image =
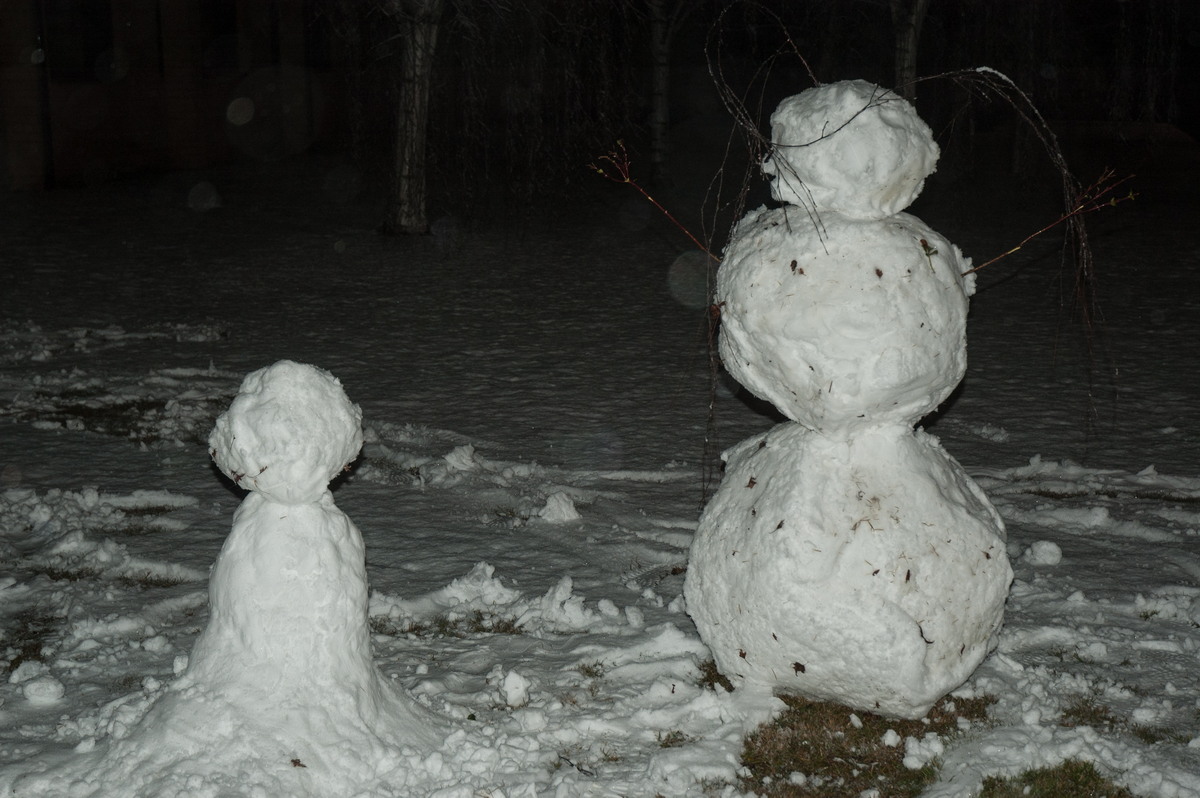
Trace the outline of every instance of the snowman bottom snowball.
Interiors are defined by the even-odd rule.
[[[730,450],[725,479],[701,518],[691,552],[685,591],[688,608],[719,669],[736,684],[833,701],[876,714],[921,718],[937,700],[964,682],[994,646],[1012,574],[1006,554],[1003,523],[980,490],[931,435],[896,427],[869,430],[847,439],[832,439],[787,422]]]

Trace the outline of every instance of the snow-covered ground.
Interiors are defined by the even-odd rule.
[[[0,686],[0,795],[54,796],[53,788],[12,788],[19,775],[101,751],[125,735],[181,669],[207,617],[207,577],[242,495],[210,463],[204,440],[246,373],[285,357],[332,371],[364,413],[365,450],[334,496],[366,538],[375,652],[380,670],[457,728],[432,758],[383,762],[366,796],[688,796],[736,778],[742,735],[772,709],[696,685],[706,653],[681,599],[684,566],[701,504],[705,455],[770,427],[777,419],[718,380],[714,431],[709,429],[710,379],[701,259],[633,197],[601,182],[580,208],[469,225],[445,216],[428,238],[393,240],[376,236],[372,206],[339,203],[323,190],[331,165],[316,161],[135,181],[93,190],[3,197],[0,317],[0,643],[7,679]],[[927,426],[987,491],[1007,523],[1015,579],[999,647],[962,690],[997,697],[990,719],[952,740],[912,742],[917,759],[940,754],[945,766],[930,796],[968,796],[984,775],[1085,758],[1141,796],[1200,796],[1200,295],[1196,144],[1134,142],[1093,157],[1138,174],[1139,198],[1093,222],[1106,329],[1098,336],[1091,386],[1081,345],[1058,308],[1057,251],[1038,243],[982,273],[969,327],[970,363],[963,387]],[[930,189],[913,211],[979,261],[1002,251],[1054,216],[1042,189],[1006,181]],[[299,750],[267,765],[286,794],[309,794],[322,753]],[[1064,726],[1062,712],[1084,701],[1109,709],[1112,723]],[[222,206],[188,208],[188,193],[199,180],[212,181]],[[217,775],[189,786],[192,795],[229,794],[234,785]]]

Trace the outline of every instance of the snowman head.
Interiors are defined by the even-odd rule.
[[[219,469],[242,487],[262,494],[271,501],[286,504],[305,504],[321,499],[330,481],[356,456],[362,445],[361,410],[349,400],[336,377],[320,368],[285,360],[247,375],[229,409],[218,418],[209,440],[210,452]]]
[[[815,87],[782,101],[772,116],[772,152],[761,168],[772,180],[772,196],[778,201],[801,206],[811,211],[835,211],[857,219],[885,219],[905,209],[920,195],[925,179],[934,171],[940,151],[928,126],[920,119],[912,105],[895,93],[865,81],[855,79]]]

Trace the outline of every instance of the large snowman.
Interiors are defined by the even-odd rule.
[[[850,81],[816,87],[784,100],[772,116],[772,155],[762,166],[782,207],[753,211],[736,227],[717,276],[716,300],[721,319],[720,355],[730,375],[792,419],[730,449],[723,483],[703,514],[693,544],[685,589],[688,608],[722,673],[743,686],[834,701],[881,714],[916,718],[965,680],[994,646],[1011,578],[1002,521],[981,491],[936,439],[913,426],[946,399],[966,371],[966,308],[975,283],[958,248],[903,210],[917,197],[939,154],[929,129],[902,97],[864,81]]]
[[[362,443],[361,412],[330,373],[309,365],[284,360],[247,375],[229,409],[219,417],[209,441],[213,461],[236,483],[247,491],[209,579],[210,620],[187,660],[179,658],[179,675],[126,735],[21,785],[30,792],[88,798],[142,796],[190,798],[360,795],[404,787],[411,773],[440,768],[437,751],[449,730],[437,717],[387,682],[373,663],[367,620],[367,587],[362,536],[356,526],[335,504],[327,485],[357,455]]]

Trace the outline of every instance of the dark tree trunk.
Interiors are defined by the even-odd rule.
[[[671,54],[674,39],[684,21],[699,5],[698,0],[648,0],[651,54],[651,86],[649,124],[651,139],[652,180],[661,185],[669,179]]]
[[[365,49],[361,11],[357,0],[341,0],[331,5],[329,16],[331,27],[335,34],[334,56],[337,69],[344,83],[346,103],[345,146],[355,161],[361,166],[367,158],[368,120],[363,106],[364,88],[364,71],[362,56]]]
[[[891,0],[890,4],[895,30],[895,72],[896,92],[910,101],[915,98],[915,82],[917,75],[917,57],[920,32],[930,0]]]
[[[671,44],[672,33],[666,0],[649,0],[652,67],[650,117],[652,179],[657,183],[663,182],[667,176],[668,165],[670,116],[669,101]]]
[[[426,171],[427,167],[427,140],[433,58],[436,47],[444,0],[402,0],[393,6],[400,30],[401,46],[399,95],[396,112],[396,130],[389,196],[382,231],[389,234],[422,234],[428,232]]]

